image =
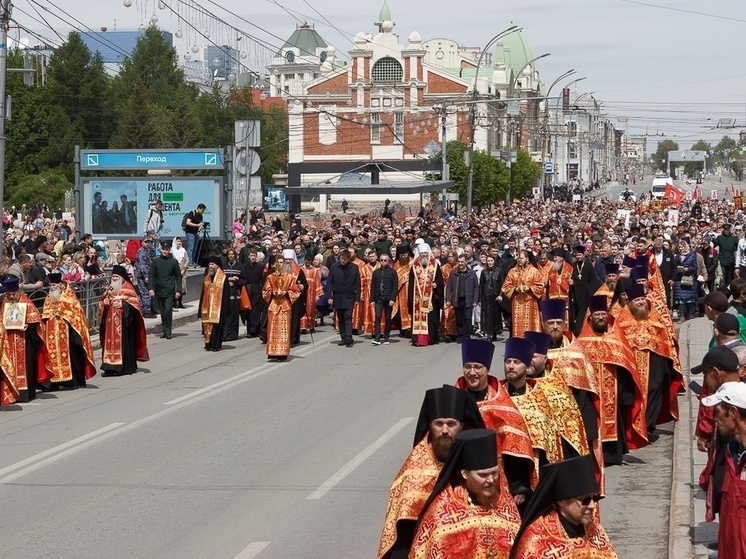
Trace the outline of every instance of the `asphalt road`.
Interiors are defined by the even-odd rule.
[[[376,554],[390,483],[411,448],[415,421],[425,389],[453,382],[460,372],[460,346],[452,344],[416,349],[396,337],[390,346],[373,347],[367,338],[350,349],[336,346],[337,337],[328,325],[293,351],[289,362],[269,365],[257,339],[226,343],[221,353],[205,353],[196,323],[176,330],[170,342],[150,336],[151,361],[133,377],[91,379],[88,389],[44,395],[34,403],[0,409],[0,501],[6,505],[0,530],[3,557],[37,559],[138,558],[221,559],[370,558]],[[657,444],[636,453],[628,465],[607,470],[607,498],[601,505],[602,520],[623,557],[663,558],[668,522],[671,436],[665,434]],[[495,372],[501,377],[502,343],[497,344]]]

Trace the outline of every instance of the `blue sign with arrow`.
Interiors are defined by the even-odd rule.
[[[223,149],[213,148],[208,149],[172,150],[81,150],[81,169],[90,171],[167,169],[172,170],[207,169],[224,169]]]

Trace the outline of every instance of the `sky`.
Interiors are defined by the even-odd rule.
[[[715,144],[724,135],[736,136],[746,125],[746,67],[739,63],[746,39],[746,2],[729,0],[530,0],[510,3],[479,0],[387,0],[401,41],[416,30],[424,40],[439,37],[451,39],[464,46],[483,47],[495,35],[514,23],[521,27],[534,55],[552,54],[536,63],[542,79],[548,85],[570,68],[578,72],[566,81],[586,77],[575,85],[575,94],[591,93],[620,131],[648,137],[649,150],[658,140],[673,139],[684,150],[700,138]],[[157,17],[157,25],[174,33],[181,28],[183,38],[176,45],[181,57],[190,51],[190,44],[204,45],[209,41],[195,31],[208,32],[211,41],[236,47],[247,52],[246,63],[260,66],[268,54],[277,50],[300,22],[309,22],[344,57],[356,32],[376,33],[375,23],[383,1],[335,0],[165,0],[145,0],[14,0],[13,18],[29,31],[16,31],[16,38],[27,37],[34,43],[32,33],[58,41],[73,29],[135,29]],[[735,119],[735,128],[723,129],[721,119]]]

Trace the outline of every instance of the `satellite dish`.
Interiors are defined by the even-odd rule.
[[[24,49],[28,47],[30,43],[30,41],[28,38],[24,37],[22,37],[19,42],[20,45],[22,49]]]

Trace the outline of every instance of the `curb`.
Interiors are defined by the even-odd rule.
[[[694,507],[692,506],[693,452],[690,428],[691,427],[692,401],[686,386],[687,391],[679,401],[679,419],[674,426],[674,437],[672,457],[672,475],[671,498],[669,514],[669,559],[682,559],[694,557],[694,548],[692,542],[692,527],[694,523]],[[682,371],[686,382],[689,378],[688,372],[690,368],[689,334],[690,330],[689,323],[684,323],[679,330],[679,341],[684,340],[686,360],[682,359]]]

